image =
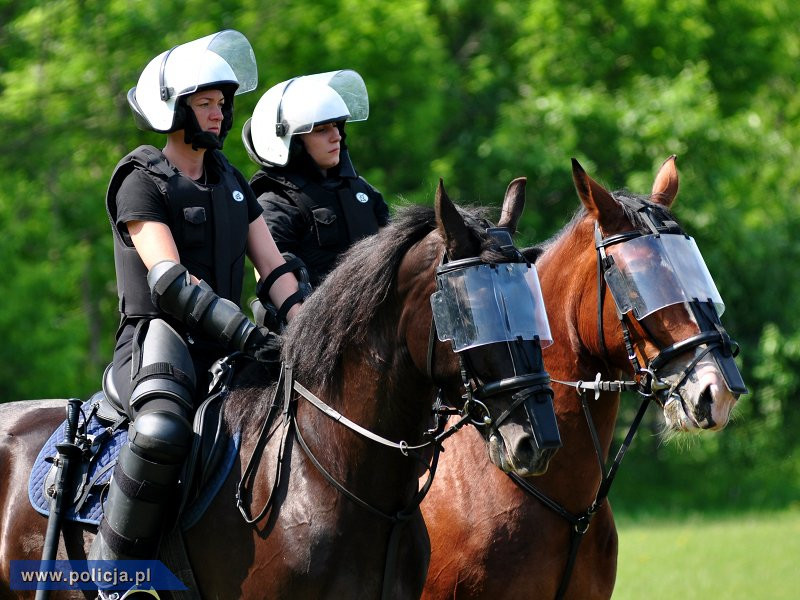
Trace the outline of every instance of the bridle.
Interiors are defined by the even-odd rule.
[[[710,301],[704,302],[694,298],[689,305],[701,328],[700,332],[684,340],[659,348],[657,355],[648,360],[647,366],[642,367],[633,345],[628,320],[633,318],[615,306],[622,330],[623,338],[640,394],[653,398],[663,407],[662,397],[670,398],[678,387],[683,384],[697,364],[709,353],[717,349],[723,356],[732,357],[738,356],[739,346],[729,335],[722,325]],[[602,355],[607,356],[608,352],[605,342],[603,315],[606,281],[604,274],[613,264],[613,258],[606,253],[607,248],[651,233],[657,236],[664,233],[687,235],[675,221],[667,221],[658,227],[644,205],[645,222],[651,231],[646,233],[636,230],[614,235],[604,238],[597,222],[593,225],[597,262],[598,308],[597,316],[598,336]],[[672,384],[659,377],[658,371],[682,354],[692,351],[700,346],[706,346],[682,370]],[[640,319],[637,324],[647,335],[651,342],[657,346],[656,339]],[[668,390],[667,394],[659,394],[664,390]]]
[[[459,361],[462,384],[465,392],[461,398],[466,402],[460,412],[453,409],[439,409],[445,414],[472,415],[471,423],[477,427],[485,427],[494,430],[507,420],[518,408],[523,407],[526,411],[537,448],[556,448],[561,446],[553,404],[554,394],[550,385],[550,378],[543,365],[539,370],[519,374],[487,382],[474,374],[478,371],[472,365],[468,351],[455,351]],[[529,269],[531,264],[515,246],[507,229],[502,227],[492,227],[482,220],[487,235],[496,245],[504,260],[493,263],[486,263],[479,257],[451,260],[446,251],[442,253],[436,272],[437,292],[442,292],[443,279],[446,274],[489,264],[493,269],[503,265],[524,263]],[[432,321],[431,325],[427,358],[427,372],[430,379],[434,381],[433,360],[437,330],[436,322]],[[501,394],[511,395],[512,404],[495,416],[486,401]],[[525,351],[521,349],[522,339],[504,342],[513,365],[525,361],[517,358]],[[532,343],[541,359],[541,348],[539,336],[534,336]]]
[[[525,479],[513,474],[509,475],[516,484],[572,524],[568,557],[555,598],[561,600],[566,594],[581,542],[595,513],[603,506],[625,454],[631,444],[652,399],[664,406],[663,397],[670,398],[675,390],[683,383],[700,360],[713,350],[727,357],[735,357],[740,347],[725,331],[714,308],[710,303],[694,299],[688,303],[701,329],[700,333],[667,346],[660,347],[658,353],[642,368],[635,350],[626,314],[615,304],[629,361],[633,369],[634,380],[602,381],[599,371],[593,381],[563,381],[552,378],[553,382],[575,388],[589,429],[602,479],[591,505],[583,513],[573,514]],[[597,430],[592,418],[587,394],[592,391],[594,400],[598,401],[602,391],[609,392],[635,391],[643,398],[640,406],[610,466],[606,466]],[[597,260],[597,288],[598,292],[597,311],[598,335],[602,355],[608,357],[604,336],[603,316],[606,287],[605,273],[613,264],[613,258],[605,252],[608,247],[649,234],[676,233],[685,234],[675,221],[667,221],[657,224],[647,211],[643,216],[649,229],[647,233],[636,230],[614,235],[604,238],[596,221],[594,225],[594,237]],[[680,373],[673,384],[659,377],[658,372],[675,358],[706,344]],[[655,338],[640,319],[637,323],[655,345]],[[645,204],[639,212],[650,210]]]

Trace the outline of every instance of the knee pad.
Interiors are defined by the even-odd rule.
[[[132,451],[143,459],[156,463],[170,465],[182,463],[188,454],[191,447],[193,431],[190,422],[182,412],[173,412],[168,410],[168,405],[160,409],[153,406],[151,410],[147,410],[139,414],[129,428],[129,439]],[[179,407],[172,406],[173,410]]]
[[[189,413],[193,410],[196,379],[192,359],[183,338],[171,327],[161,319],[156,319],[143,323],[135,334],[132,362],[132,389],[129,404],[132,412],[135,416],[145,404],[153,400],[162,400],[182,406]]]

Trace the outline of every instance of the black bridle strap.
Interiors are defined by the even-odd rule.
[[[608,352],[605,342],[603,323],[603,316],[605,292],[605,281],[603,273],[603,265],[604,251],[602,246],[598,246],[596,250],[597,254],[597,277],[598,299],[598,313],[597,317],[598,331],[598,338],[600,346],[600,351],[603,356],[607,356]],[[595,240],[596,244],[603,239],[599,229],[599,225],[595,222]]]
[[[255,473],[255,469],[258,464],[256,457],[260,457],[267,440],[268,425],[271,421],[271,416],[277,405],[276,401],[279,391],[285,387],[284,369],[281,369],[268,412],[262,424],[254,447],[238,483],[235,497],[237,506],[244,520],[248,525],[252,525],[263,518],[271,506],[274,492],[279,483],[284,452],[290,424],[288,411],[289,407],[285,390],[284,391],[283,421],[280,448],[274,474],[273,486],[263,507],[254,518],[244,505],[244,488],[247,482]],[[291,377],[291,368],[288,368],[289,377]]]
[[[671,345],[660,350],[658,355],[650,362],[649,368],[655,370],[663,366],[677,356],[701,345],[715,343],[720,345],[724,342],[721,333],[716,331],[705,331],[686,339]]]

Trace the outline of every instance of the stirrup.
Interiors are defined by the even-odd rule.
[[[97,600],[143,600],[146,598],[153,598],[156,600],[161,600],[156,590],[151,588],[149,589],[134,587],[123,592],[117,591],[98,590]]]

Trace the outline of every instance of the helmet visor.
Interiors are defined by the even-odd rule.
[[[251,91],[257,87],[257,67],[254,52],[249,42],[243,34],[234,30],[225,30],[214,35],[208,45],[208,50],[218,54],[232,69],[239,84],[236,95]]]
[[[366,87],[360,75],[353,70],[341,70],[298,77],[286,82],[281,99],[280,121],[285,125],[287,134],[292,135],[309,133],[318,125],[340,121],[361,121],[367,119],[369,112],[369,102]]]
[[[552,338],[535,267],[522,263],[506,263],[497,265],[481,264],[438,274],[437,279],[439,290],[430,297],[438,337],[441,341],[450,340],[456,352],[485,344],[523,339],[532,340],[538,337],[543,348],[551,344]]]
[[[162,92],[167,98],[192,94],[199,88],[215,83],[239,83],[235,95],[253,90],[257,85],[257,68],[254,54],[250,44],[243,34],[234,30],[225,30],[176,47],[166,53],[161,67],[160,84],[162,88],[168,86]]]
[[[720,317],[724,311],[724,304],[694,239],[681,234],[662,234],[641,236],[610,247],[606,250],[615,261],[603,274],[621,314],[632,311],[637,319],[641,319],[654,312],[668,306],[694,300],[712,301]]]
[[[342,99],[347,107],[349,115],[348,121],[363,121],[367,119],[369,115],[369,101],[366,86],[361,76],[353,70],[346,69],[320,74],[316,76],[324,79],[328,78],[327,85],[336,91]]]

